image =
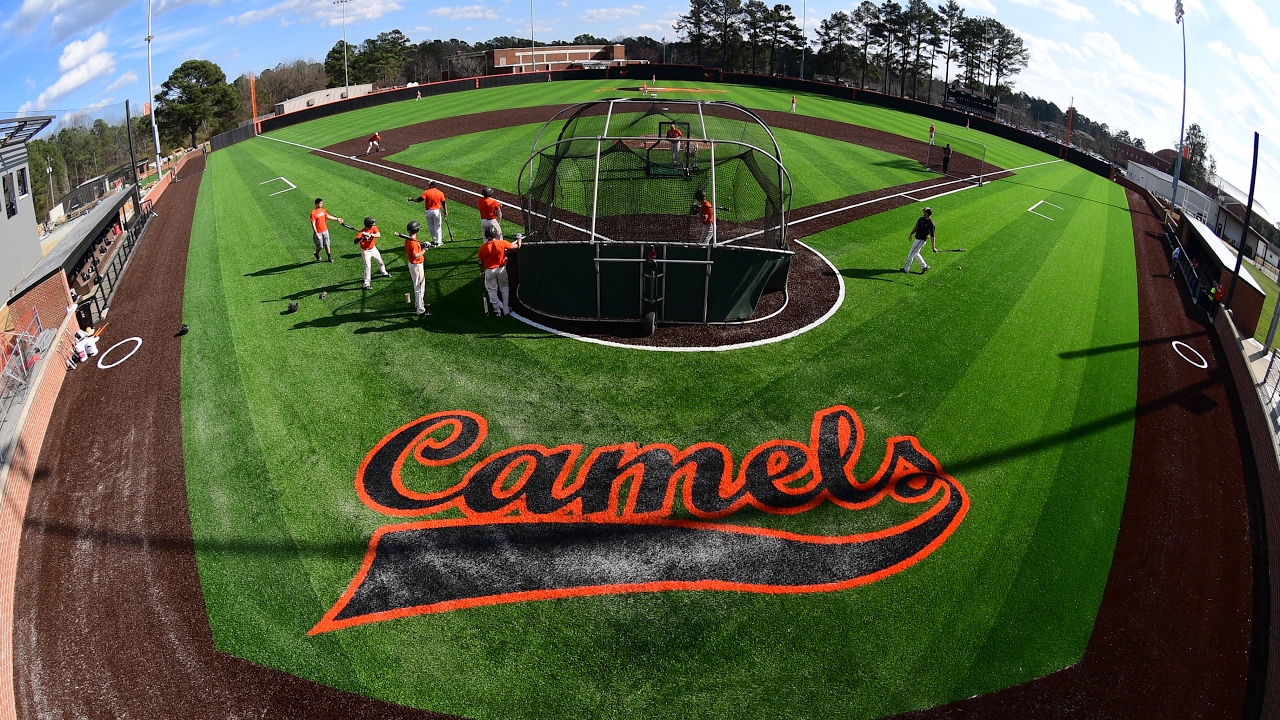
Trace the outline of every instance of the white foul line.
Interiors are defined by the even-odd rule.
[[[306,149],[313,152],[321,153],[374,166],[380,168],[425,181],[434,181],[438,184],[459,192],[471,195],[478,198],[481,194],[440,180],[427,177],[396,168],[350,156],[272,137],[267,135],[261,135],[260,137],[282,143]],[[552,222],[591,236],[591,231],[561,220],[557,219]],[[500,204],[517,210],[521,209],[517,205],[499,200]],[[610,239],[597,233],[596,236],[605,241],[610,241]],[[545,218],[544,215],[530,211],[531,215]]]
[[[297,188],[292,183],[282,176],[259,183],[262,185],[279,180],[285,182],[289,187],[284,190],[269,194],[268,197],[280,194]]]

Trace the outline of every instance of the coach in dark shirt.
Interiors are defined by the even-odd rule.
[[[931,218],[931,208],[925,207],[920,218],[916,221],[915,225],[909,234],[909,238],[913,241],[903,272],[910,272],[913,262],[918,261],[922,268],[921,274],[925,273],[929,268],[920,253],[926,241],[935,241],[935,225]],[[936,245],[933,250],[936,252]]]

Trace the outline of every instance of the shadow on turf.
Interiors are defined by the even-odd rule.
[[[1184,341],[1188,339],[1205,336],[1207,332],[1200,332],[1132,342],[1097,347],[1078,350],[1060,352],[1059,357],[1063,359],[1073,359],[1132,349],[1178,341]]]
[[[897,282],[893,277],[904,275],[902,268],[884,269],[850,268],[840,269],[842,275],[848,278],[858,280],[876,280],[886,282]],[[882,276],[892,276],[890,277],[880,277]]]
[[[311,261],[307,261],[277,266],[260,270],[245,274],[245,277],[258,277],[271,276],[281,274],[291,270],[297,269],[314,263]]]

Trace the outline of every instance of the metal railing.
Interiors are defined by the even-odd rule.
[[[7,421],[11,409],[20,408],[26,397],[30,384],[31,374],[41,352],[46,349],[39,346],[42,340],[47,344],[49,339],[40,337],[44,331],[37,311],[33,310],[31,319],[20,329],[0,333],[0,358],[4,359],[0,372],[0,425]]]
[[[115,253],[106,268],[101,270],[95,280],[94,292],[79,301],[77,312],[82,324],[97,325],[107,316],[110,300],[122,274],[151,217],[150,202],[146,200],[143,204],[143,211],[137,214],[131,224],[127,225],[119,241],[121,245]]]
[[[1280,364],[1277,360],[1280,351],[1272,350],[1266,369],[1260,382],[1258,382],[1259,392],[1270,421],[1270,425],[1273,435],[1280,433]]]

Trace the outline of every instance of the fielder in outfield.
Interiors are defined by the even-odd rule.
[[[926,242],[934,239],[936,229],[931,217],[931,208],[925,207],[922,212],[922,216],[918,219],[909,234],[909,238],[913,240],[912,245],[903,272],[909,273],[914,262],[918,261],[922,268],[921,275],[930,269],[922,257],[921,252]]]
[[[425,250],[418,240],[417,235],[420,229],[420,224],[416,221],[410,221],[406,228],[408,235],[404,241],[406,257],[415,300],[415,311],[418,316],[426,316],[431,314],[426,310],[426,305],[424,301],[425,285],[424,260],[425,256]]]
[[[485,241],[478,250],[478,257],[483,269],[484,285],[496,316],[510,314],[506,251],[521,247],[523,237],[518,234],[515,243],[506,242],[490,227],[485,227]]]
[[[425,220],[430,241],[436,247],[443,245],[441,228],[442,224],[442,216],[448,216],[446,197],[438,188],[435,181],[429,181],[427,189],[417,198],[407,198],[411,202],[424,202],[424,208]]]
[[[324,209],[323,198],[315,198],[315,209],[310,213],[310,218],[313,229],[313,240],[315,244],[314,256],[317,263],[320,259],[320,252],[323,248],[328,255],[328,262],[333,262],[330,240],[330,234],[327,227],[327,220],[336,220],[339,224],[343,222],[342,218],[333,216]]]
[[[377,239],[381,237],[374,218],[370,216],[364,219],[364,229],[357,232],[355,243],[360,246],[364,264],[363,285],[365,290],[371,289],[371,260],[376,259],[380,267],[381,276],[386,277],[390,276],[379,251],[376,246]]]
[[[481,220],[482,231],[485,238],[491,237],[488,234],[489,229],[493,228],[493,237],[500,239],[503,237],[501,225],[502,213],[501,203],[493,197],[495,191],[490,187],[485,187],[477,204]]]
[[[380,134],[376,131],[369,139],[368,147],[366,151],[366,155],[375,150],[381,152],[383,149],[380,143]]]

